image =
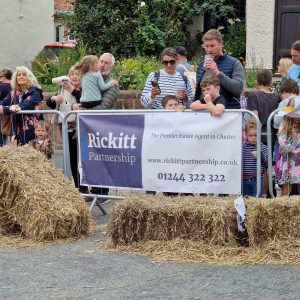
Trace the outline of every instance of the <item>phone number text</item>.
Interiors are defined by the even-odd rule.
[[[157,177],[158,177],[159,180],[168,181],[177,181],[186,182],[184,181],[191,182],[206,182],[210,183],[215,182],[226,182],[225,175],[219,174],[196,174],[170,173],[158,173]]]

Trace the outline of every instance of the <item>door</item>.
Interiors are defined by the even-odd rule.
[[[274,42],[274,50],[273,67],[276,71],[278,62],[281,57],[290,57],[290,49],[293,42],[300,39],[300,0],[277,0],[276,3],[275,26],[274,35],[275,33]]]

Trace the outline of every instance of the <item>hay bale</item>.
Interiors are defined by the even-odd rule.
[[[253,264],[279,263],[283,264],[292,263],[300,264],[300,197],[284,197],[273,199],[244,198],[247,212],[246,225],[247,231],[245,236],[248,240],[248,243],[241,244],[242,236],[237,233],[237,214],[234,207],[233,202],[236,197],[221,198],[217,197],[178,197],[172,198],[159,196],[134,195],[114,207],[108,227],[108,239],[101,245],[102,249],[126,252],[149,256],[156,261],[190,261],[220,264],[242,264],[246,263]]]
[[[28,146],[18,147],[11,146],[0,148],[0,229],[2,233],[20,232],[23,235],[38,240],[52,240],[62,238],[77,237],[89,234],[91,218],[84,200],[71,181],[66,178],[54,165],[51,161],[47,160],[41,153]]]
[[[300,196],[294,196],[292,197],[281,197],[273,199],[263,199],[250,198],[246,200],[247,217],[246,224],[248,235],[250,246],[257,246],[266,244],[275,240],[280,241],[292,241],[300,238]]]
[[[161,196],[152,197],[140,195],[132,195],[129,199],[125,199],[113,208],[108,228],[108,232],[114,245],[125,245],[140,241],[155,240],[159,240],[164,241],[178,238],[187,239],[194,241],[200,241],[212,245],[236,245],[237,230],[236,217],[236,211],[234,207],[232,197],[225,198],[211,197],[175,197],[173,198]]]

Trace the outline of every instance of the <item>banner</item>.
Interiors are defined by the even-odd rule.
[[[81,177],[81,184],[106,187],[137,188],[161,192],[240,194],[241,190],[241,173],[242,117],[241,113],[232,112],[224,113],[221,117],[216,118],[207,113],[186,112],[180,113],[167,111],[161,112],[134,114],[82,114],[78,115],[79,135],[79,169]]]

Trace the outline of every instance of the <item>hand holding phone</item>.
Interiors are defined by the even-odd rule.
[[[158,87],[159,89],[159,85],[157,80],[151,80],[151,83],[152,87]]]
[[[159,94],[160,94],[161,91],[157,80],[151,80],[152,89],[151,90],[151,98],[153,99]]]

